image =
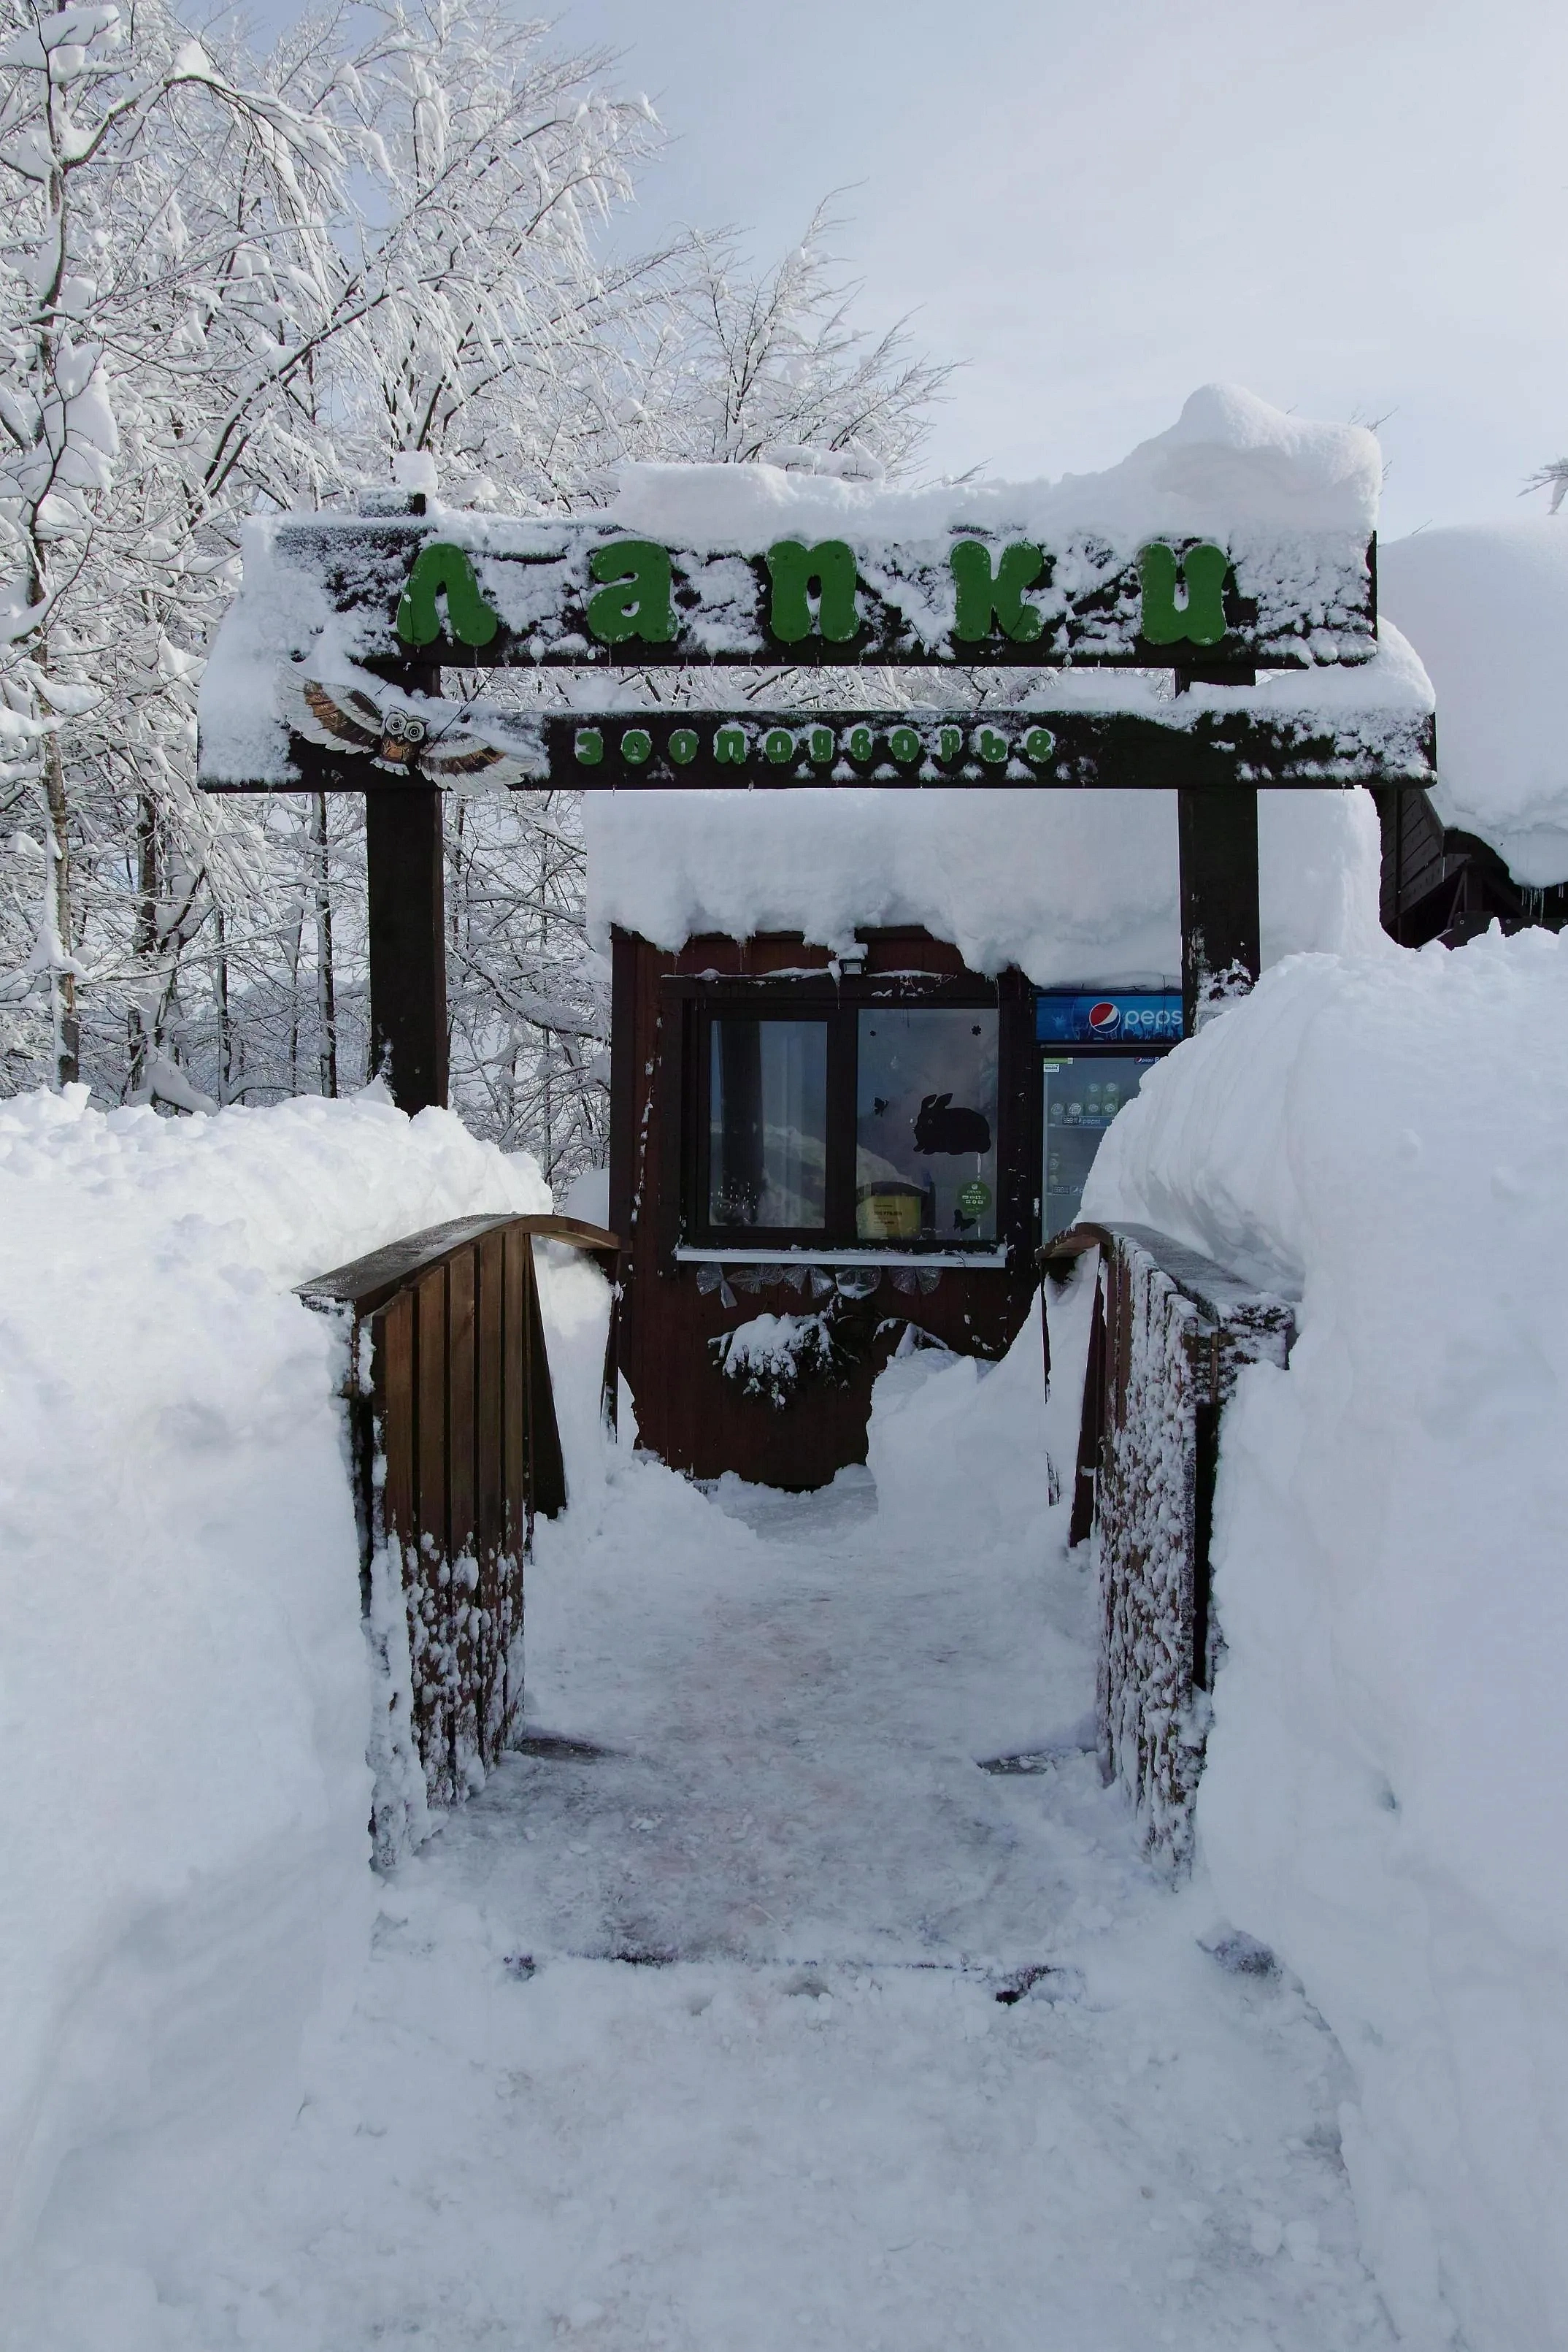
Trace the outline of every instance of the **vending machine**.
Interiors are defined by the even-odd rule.
[[[1086,993],[1080,992],[1040,992],[1036,998],[1036,1036],[1040,1056],[1043,1157],[1040,1233],[1046,1240],[1077,1222],[1085,1182],[1104,1132],[1138,1089],[1146,1072],[1183,1037],[1180,992]]]

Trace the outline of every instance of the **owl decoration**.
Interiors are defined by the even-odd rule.
[[[308,740],[331,750],[368,756],[371,765],[392,775],[441,787],[476,778],[494,789],[539,780],[528,761],[487,741],[462,723],[462,716],[434,729],[426,714],[391,692],[382,703],[360,687],[326,687],[317,679],[293,672],[285,678],[285,709],[293,730]]]

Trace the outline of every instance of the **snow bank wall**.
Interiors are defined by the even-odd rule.
[[[1568,2345],[1568,2244],[1560,2223],[1568,2162],[1568,1841],[1561,1801],[1563,1661],[1568,1654],[1568,1460],[1563,1400],[1568,1364],[1568,1255],[1560,1206],[1568,1134],[1568,1071],[1556,1028],[1568,996],[1568,939],[1535,931],[1448,951],[1296,959],[1162,1066],[1113,1130],[1093,1171],[1084,1213],[1151,1223],[1268,1286],[1300,1291],[1300,1334],[1289,1368],[1244,1370],[1225,1427],[1214,1537],[1215,1601],[1227,1643],[1197,1816],[1199,1842],[1231,1919],[1280,1951],[1336,2032],[1359,2085],[1342,2126],[1368,2253],[1397,2325],[1414,2345],[1439,2346],[1458,2327],[1470,2352]]]
[[[83,1089],[0,1103],[0,1759],[7,1798],[0,1836],[0,2222],[8,2252],[31,2240],[150,2268],[297,2112],[310,2028],[343,1994],[368,1905],[368,1662],[360,1625],[358,1548],[334,1391],[340,1372],[332,1328],[288,1296],[293,1285],[401,1234],[465,1213],[549,1206],[534,1165],[476,1142],[444,1112],[407,1120],[379,1095],[168,1121],[147,1110],[92,1111]]]

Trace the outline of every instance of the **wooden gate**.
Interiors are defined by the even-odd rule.
[[[1193,1811],[1208,1718],[1207,1702],[1221,1641],[1209,1598],[1211,1519],[1222,1416],[1242,1365],[1257,1360],[1286,1364],[1295,1328],[1286,1302],[1256,1293],[1202,1256],[1145,1228],[1079,1225],[1040,1253],[1046,1276],[1062,1277],[1080,1255],[1098,1248],[1101,1255],[1085,1385],[1071,1530],[1073,1544],[1092,1537],[1101,1602],[1096,1717],[1102,1769],[1125,1788],[1138,1813],[1147,1851],[1179,1870],[1191,1859]]]
[[[433,1804],[458,1802],[505,1750],[521,1711],[524,1568],[536,1515],[556,1516],[567,1502],[566,1481],[533,1262],[535,1238],[560,1240],[613,1262],[619,1245],[612,1234],[560,1216],[463,1218],[409,1237],[299,1286],[307,1304],[350,1319],[348,1400],[361,1540],[362,1603],[375,1640],[387,1651],[389,1705],[411,1708],[411,1720],[372,1744],[389,1757],[411,1738]],[[403,1634],[406,1616],[407,1675],[399,1671]],[[607,1391],[613,1401],[613,1357],[607,1361]],[[398,1801],[378,1786],[378,1809]],[[378,1821],[378,1843],[395,1841]]]

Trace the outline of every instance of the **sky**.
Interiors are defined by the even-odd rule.
[[[561,43],[620,51],[614,79],[650,94],[673,138],[667,158],[648,173],[633,232],[650,240],[671,223],[745,225],[759,261],[796,243],[818,199],[839,189],[837,250],[862,289],[857,314],[877,328],[908,313],[915,341],[929,357],[960,362],[926,457],[930,469],[1036,477],[1103,467],[1172,421],[1195,385],[1227,378],[1301,415],[1378,424],[1387,459],[1384,533],[1545,509],[1519,494],[1529,473],[1568,449],[1568,12],[1546,0],[573,0],[556,16]]]

